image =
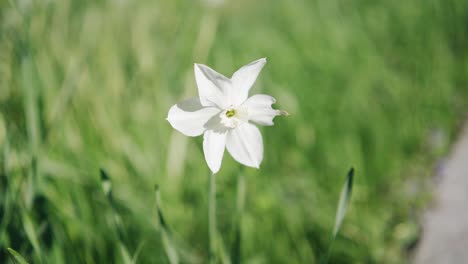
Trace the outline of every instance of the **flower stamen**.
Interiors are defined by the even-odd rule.
[[[236,113],[235,109],[230,109],[226,111],[226,115],[228,118],[232,117],[236,115]]]

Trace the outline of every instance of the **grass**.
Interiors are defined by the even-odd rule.
[[[292,114],[287,118],[277,118],[275,126],[262,129],[265,145],[265,157],[261,170],[243,169],[246,198],[242,216],[241,256],[243,263],[316,263],[326,250],[334,222],[335,208],[345,172],[353,165],[356,170],[352,202],[330,257],[330,263],[401,263],[407,261],[407,251],[418,239],[417,213],[428,197],[427,189],[436,159],[446,152],[467,109],[468,89],[468,33],[464,26],[468,20],[467,3],[461,0],[369,1],[330,0],[300,1],[274,0],[246,1],[189,1],[33,1],[9,1],[0,2],[0,143],[1,147],[0,204],[0,263],[12,263],[7,248],[13,248],[32,263],[124,263],[137,255],[137,263],[169,263],[158,227],[153,184],[160,186],[161,206],[175,246],[184,263],[205,263],[209,258],[207,216],[209,171],[203,158],[200,138],[187,138],[174,131],[165,120],[169,106],[196,93],[192,67],[194,62],[207,64],[227,75],[246,63],[267,56],[268,62],[252,91],[276,96],[279,107]],[[236,201],[239,166],[227,154],[217,180],[217,213],[218,231],[227,250],[235,243]],[[111,207],[101,187],[99,168],[104,168],[111,180],[115,206]],[[121,219],[123,232],[114,225],[116,211]],[[123,258],[122,247],[131,255]],[[118,232],[127,234],[123,240]]]

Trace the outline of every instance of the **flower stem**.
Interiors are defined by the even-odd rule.
[[[246,189],[246,185],[244,172],[242,168],[237,179],[238,180],[237,185],[237,191],[236,214],[234,220],[234,242],[231,251],[231,260],[232,264],[237,264],[241,263],[241,251],[242,229],[242,220],[245,204]]]
[[[245,204],[246,189],[246,185],[245,178],[243,170],[238,176],[237,195],[237,206],[236,204],[238,216],[241,217],[243,213]]]
[[[209,194],[208,201],[209,199],[208,212],[209,237],[209,255],[210,263],[216,263],[216,239],[217,233],[216,224],[217,226],[216,219],[216,178],[214,173],[211,172],[209,182]]]

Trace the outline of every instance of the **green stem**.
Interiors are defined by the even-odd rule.
[[[209,198],[208,196],[209,201],[208,214],[209,236],[209,253],[210,263],[215,263],[216,249],[216,224],[217,226],[216,219],[216,178],[214,173],[211,173],[209,179]]]
[[[242,169],[238,176],[237,191],[237,197],[236,208],[237,210],[234,222],[234,241],[233,246],[231,252],[231,260],[233,264],[237,264],[241,263],[241,251],[242,229],[242,220],[245,204],[246,188],[245,177]]]
[[[245,177],[243,172],[241,172],[238,177],[237,196],[237,211],[239,219],[242,215],[244,210],[245,205],[246,187]]]

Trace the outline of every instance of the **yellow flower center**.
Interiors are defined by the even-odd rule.
[[[232,117],[236,115],[236,111],[234,109],[230,109],[226,111],[226,115],[228,118]]]

